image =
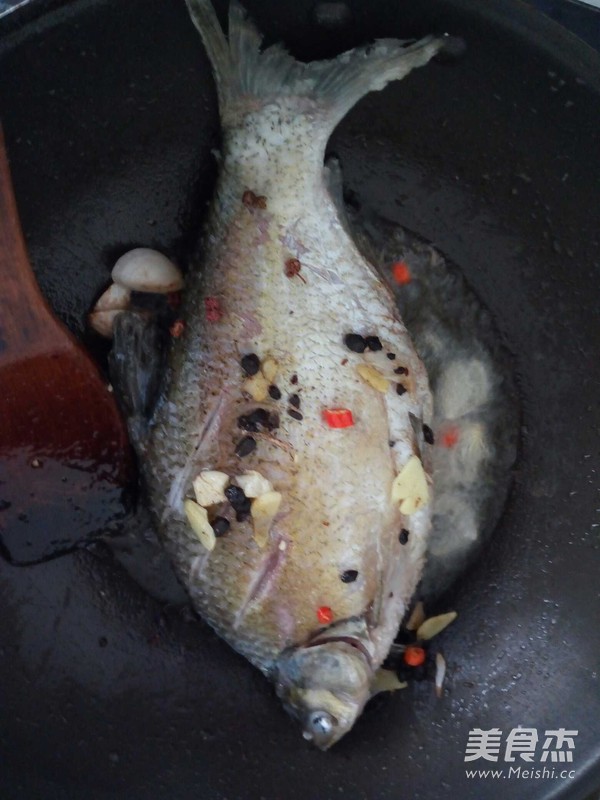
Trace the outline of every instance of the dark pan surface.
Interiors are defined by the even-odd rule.
[[[336,132],[330,146],[341,156],[348,187],[360,202],[429,238],[460,266],[490,309],[515,360],[523,407],[522,451],[509,507],[487,552],[448,601],[460,615],[441,643],[450,665],[446,696],[436,701],[429,683],[374,702],[351,734],[326,755],[308,748],[279,707],[264,679],[201,624],[149,598],[108,558],[84,552],[26,569],[0,564],[0,795],[7,798],[133,798],[147,800],[202,798],[439,798],[579,798],[600,782],[598,474],[600,457],[600,231],[600,61],[597,54],[514,0],[423,0],[419,3],[353,2],[350,25],[340,32],[318,32],[311,21],[312,0],[255,2],[247,5],[271,39],[283,39],[301,57],[330,54],[371,36],[409,36],[435,29],[461,34],[470,42],[468,56],[453,67],[433,67],[362,101]],[[10,32],[18,18],[6,20],[0,48],[0,106],[24,229],[40,283],[60,317],[80,335],[85,312],[107,279],[112,256],[132,244],[156,245],[177,255],[188,251],[203,200],[210,194],[210,148],[219,141],[215,99],[206,59],[181,2],[169,0],[42,2],[47,13],[21,12],[22,29]],[[463,759],[469,729],[498,727],[506,733],[516,726],[577,729],[573,780],[468,780]]]

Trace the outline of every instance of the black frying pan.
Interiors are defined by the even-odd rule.
[[[6,798],[207,798],[478,798],[579,798],[600,783],[598,527],[600,340],[600,57],[516,0],[350,1],[351,16],[341,28],[318,27],[314,21],[313,0],[248,0],[247,5],[270,40],[284,40],[298,56],[310,58],[331,54],[372,36],[415,36],[445,29],[468,39],[468,56],[451,68],[433,67],[364,100],[338,128],[330,145],[342,158],[347,185],[357,201],[433,240],[463,271],[490,309],[515,360],[523,407],[521,454],[511,498],[492,544],[444,605],[458,609],[459,619],[441,641],[449,663],[446,696],[437,701],[428,683],[372,703],[353,732],[326,755],[304,744],[261,676],[198,622],[149,598],[106,554],[83,552],[25,569],[0,563],[0,740],[0,793]],[[80,335],[86,310],[104,283],[115,251],[134,244],[157,245],[181,256],[190,250],[212,177],[210,150],[218,141],[216,102],[207,60],[180,0],[53,0],[0,21],[0,105],[23,225],[40,284],[60,317]],[[466,779],[464,757],[469,729],[498,727],[506,733],[517,726],[578,729],[570,779]]]

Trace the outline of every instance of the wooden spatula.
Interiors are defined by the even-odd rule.
[[[94,363],[73,337],[54,316],[39,289],[29,262],[17,212],[2,132],[0,127],[0,545],[5,556],[14,563],[29,563],[66,551],[111,527],[124,513],[123,492],[133,476],[133,463],[125,426],[112,395]]]

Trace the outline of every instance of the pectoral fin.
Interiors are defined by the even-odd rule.
[[[109,364],[111,380],[118,402],[127,420],[130,435],[133,444],[138,450],[143,447],[149,420],[159,395],[164,372],[166,352],[166,335],[152,319],[145,318],[136,313],[124,312],[119,314],[114,323],[114,342],[109,358]]]

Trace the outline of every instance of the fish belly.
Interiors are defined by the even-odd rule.
[[[195,273],[188,288],[185,312],[187,331],[173,354],[171,388],[157,415],[146,471],[157,521],[197,610],[228,642],[266,672],[283,648],[305,641],[321,627],[318,610],[328,609],[333,621],[368,615],[372,634],[374,660],[382,661],[420,575],[430,520],[427,506],[407,518],[392,499],[393,480],[419,448],[414,421],[427,422],[432,412],[427,378],[390,294],[345,232],[324,182],[321,168],[307,178],[302,148],[253,161],[252,154],[266,123],[260,118],[244,139],[236,134],[222,168],[222,175],[203,245],[204,269]],[[219,470],[234,479],[250,469],[260,472],[282,496],[281,507],[263,547],[254,540],[252,518],[238,522],[230,509],[224,511],[232,526],[208,553],[191,534],[182,506],[195,478],[202,470]],[[279,417],[279,427],[268,436],[255,436],[256,448],[244,457],[235,452],[245,434],[237,420],[260,406]],[[240,359],[251,352],[268,365],[270,394],[257,402],[248,391]],[[358,353],[346,347],[345,337],[352,333],[378,340],[382,347]],[[324,416],[329,409],[349,409],[354,424],[344,429],[330,428]],[[283,131],[297,142],[309,138],[298,125]],[[351,584],[340,577],[351,569],[359,574]],[[300,272],[290,275],[289,260],[300,263]],[[400,544],[401,530],[411,530],[407,544]],[[287,162],[286,181],[281,182],[282,161]],[[261,202],[247,201],[249,192]],[[268,120],[279,112],[268,109]]]

